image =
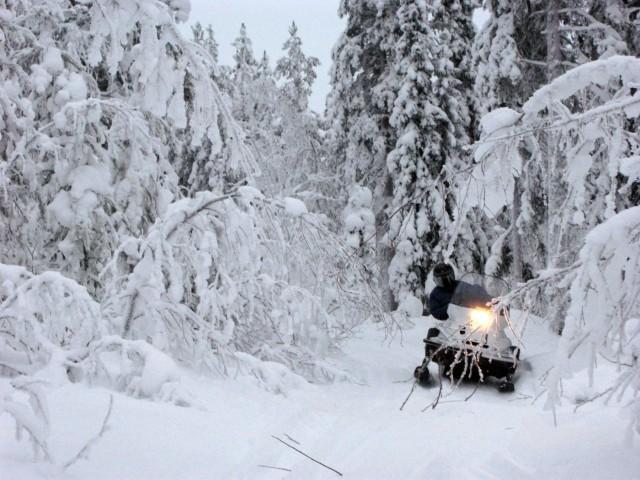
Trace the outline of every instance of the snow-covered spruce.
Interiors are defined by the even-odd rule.
[[[477,252],[470,230],[471,223],[465,210],[456,206],[455,193],[458,181],[455,174],[464,170],[471,159],[462,147],[468,143],[471,126],[470,81],[465,86],[460,78],[465,79],[470,75],[469,65],[461,62],[461,57],[470,47],[470,38],[463,38],[459,25],[470,20],[472,10],[468,4],[440,5],[436,8],[423,3],[401,1],[396,17],[401,34],[394,46],[395,60],[394,71],[399,84],[389,122],[396,130],[397,140],[387,159],[387,167],[393,182],[393,199],[388,237],[397,245],[395,255],[390,267],[390,283],[397,299],[402,300],[406,294],[424,298],[424,287],[428,273],[436,260],[455,258],[461,270],[473,270],[472,252]]]
[[[394,0],[387,2],[366,1],[341,3],[340,14],[347,18],[347,26],[333,51],[332,90],[328,99],[329,145],[335,170],[343,183],[341,190],[345,202],[351,185],[358,184],[371,189],[374,200],[372,207],[376,221],[376,252],[380,286],[385,305],[390,309],[406,295],[423,296],[424,283],[431,264],[439,258],[457,258],[464,270],[480,264],[489,251],[483,242],[474,243],[470,219],[475,213],[456,208],[454,171],[462,170],[471,159],[462,149],[473,129],[471,90],[471,65],[463,59],[469,56],[472,33],[471,25],[472,5],[466,1],[449,1],[436,4]]]

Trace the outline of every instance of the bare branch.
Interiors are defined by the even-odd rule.
[[[300,442],[299,442],[287,434],[285,434],[285,437],[294,443],[298,445],[300,445]]]
[[[171,230],[167,233],[166,237],[169,241],[172,236],[178,229],[182,224],[187,222],[194,217],[204,210],[208,209],[210,207],[214,204],[237,196],[237,192],[231,192],[231,193],[212,199],[208,201],[201,205],[193,211],[189,213],[184,212],[184,218],[181,223],[175,224]]]
[[[466,397],[465,397],[464,401],[466,402],[474,396],[477,391],[479,386],[481,382],[477,381],[474,390]]]
[[[439,382],[439,386],[438,393],[436,397],[432,403],[423,408],[422,412],[426,411],[430,406],[434,410],[438,404],[439,403],[442,396],[443,387],[442,376],[444,372],[444,367],[441,365],[439,365],[439,372],[438,376]]]
[[[272,469],[290,472],[293,471],[290,469],[281,467],[277,467],[273,466],[260,464],[256,466],[263,468]]]
[[[295,447],[275,436],[273,434],[272,437],[273,438],[287,446],[297,452],[316,463],[334,472],[339,476],[343,476],[343,474],[333,468],[328,466],[325,464],[313,458]]]
[[[63,465],[63,471],[67,470],[71,466],[75,463],[82,458],[87,458],[89,451],[102,437],[108,430],[108,422],[110,418],[112,412],[114,400],[113,395],[110,395],[109,405],[101,427],[98,433],[94,437],[90,438],[87,442],[78,452],[78,453]]]
[[[613,390],[614,387],[609,387],[609,388],[598,394],[590,398],[585,399],[581,400],[578,401],[576,406],[573,411],[576,412],[579,408],[588,403],[590,403],[603,396],[609,393]]]
[[[413,393],[416,388],[418,381],[417,378],[414,382],[410,391],[406,398],[402,404],[399,410],[402,411],[404,407]]]

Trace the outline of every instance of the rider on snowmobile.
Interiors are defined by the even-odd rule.
[[[450,264],[440,263],[433,268],[433,276],[436,286],[432,291],[429,297],[429,307],[431,315],[435,318],[443,321],[449,318],[447,311],[449,305],[453,300],[455,304],[462,305],[469,307],[475,306],[482,307],[492,300],[491,296],[481,287],[457,280],[456,280],[454,271]]]
[[[429,309],[432,316],[439,320],[444,321],[449,319],[447,311],[450,303],[453,302],[458,305],[463,305],[467,307],[485,307],[493,298],[488,294],[484,288],[455,279],[455,273],[451,265],[444,263],[438,263],[433,270],[433,278],[436,286],[432,291],[429,297]],[[428,368],[429,358],[425,357],[421,365],[417,367],[414,372],[414,377],[421,383],[426,385],[431,383],[431,379]]]

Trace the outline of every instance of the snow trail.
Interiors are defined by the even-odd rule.
[[[315,463],[272,438],[277,435],[319,461],[354,479],[427,478],[459,479],[536,478],[639,479],[640,455],[629,455],[628,447],[640,453],[639,446],[625,447],[622,433],[626,420],[615,402],[605,408],[600,401],[584,405],[574,415],[575,404],[568,400],[559,410],[559,427],[554,427],[552,414],[544,409],[544,396],[533,402],[543,392],[538,380],[551,364],[557,340],[540,320],[531,320],[522,354],[524,361],[514,394],[500,394],[492,386],[463,384],[454,389],[444,379],[443,396],[435,409],[429,408],[439,388],[417,388],[402,411],[398,410],[412,387],[412,370],[420,361],[423,337],[432,320],[423,317],[392,341],[373,325],[365,325],[335,359],[364,384],[306,385],[284,389],[280,396],[264,391],[250,377],[216,380],[185,371],[185,386],[198,398],[200,407],[184,408],[116,394],[110,430],[93,449],[88,461],[79,461],[61,476],[47,465],[33,462],[26,444],[14,441],[10,417],[0,416],[0,468],[4,478],[24,480],[55,477],[62,479],[223,479],[312,479],[339,478],[337,474]],[[71,384],[49,391],[52,414],[51,450],[57,461],[65,460],[99,429],[110,391]],[[586,377],[565,386],[567,397],[586,395]],[[267,468],[260,465],[288,469],[292,472]]]

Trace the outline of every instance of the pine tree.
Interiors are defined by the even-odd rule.
[[[492,0],[486,4],[491,13],[490,19],[478,36],[474,50],[478,73],[476,80],[476,94],[480,100],[483,113],[502,106],[517,108],[539,87],[557,77],[569,69],[589,61],[617,54],[638,55],[637,9],[623,0]]]
[[[316,67],[320,64],[317,58],[307,56],[303,51],[303,45],[296,24],[292,23],[288,31],[289,37],[283,46],[284,56],[277,61],[275,72],[276,78],[280,80],[278,107],[280,118],[279,138],[283,147],[279,161],[275,162],[280,180],[278,184],[281,194],[301,196],[316,206],[320,206],[316,201],[318,190],[322,186],[315,184],[320,172],[323,152],[319,130],[321,129],[319,117],[308,109],[309,98],[316,75]]]
[[[492,16],[477,38],[474,47],[474,61],[477,66],[475,92],[482,114],[500,107],[520,108],[524,102],[535,90],[563,72],[571,62],[573,49],[568,49],[561,43],[559,10],[572,0],[561,1],[539,0],[535,2],[492,0],[488,5]],[[499,268],[504,273],[508,272],[518,280],[531,275],[533,271],[543,268],[545,227],[544,222],[548,211],[547,196],[541,187],[548,176],[546,165],[533,159],[532,145],[521,145],[520,153],[523,166],[514,182],[513,196],[509,212],[502,212],[500,216],[504,228],[509,231],[510,241],[503,244],[505,248],[493,251],[502,259],[491,258],[492,268]]]
[[[289,29],[289,37],[283,46],[283,50],[286,51],[286,56],[278,60],[275,70],[276,78],[284,81],[281,91],[284,99],[291,104],[294,109],[298,112],[302,112],[307,110],[309,97],[312,92],[312,86],[316,78],[316,68],[320,62],[316,57],[307,57],[302,50],[302,41],[298,34],[298,29],[294,21]]]
[[[340,16],[347,17],[347,27],[332,52],[333,63],[331,73],[332,89],[328,98],[327,113],[332,135],[332,155],[336,164],[336,169],[345,182],[345,195],[350,185],[358,183],[370,188],[374,194],[374,211],[381,211],[380,199],[384,197],[386,170],[386,157],[395,142],[389,123],[389,116],[395,96],[392,75],[392,52],[397,1],[386,2],[384,5],[372,0],[342,0],[339,12]]]
[[[423,298],[426,278],[434,263],[439,260],[457,259],[456,244],[470,227],[466,211],[456,208],[455,190],[456,174],[464,170],[472,161],[464,149],[470,143],[471,119],[470,73],[468,64],[463,63],[465,54],[472,47],[468,29],[471,19],[472,9],[470,3],[463,9],[459,2],[429,4],[402,0],[396,17],[401,34],[395,46],[395,76],[399,82],[399,88],[390,120],[398,138],[395,148],[389,155],[387,161],[394,186],[393,210],[400,213],[391,222],[390,236],[397,242],[396,254],[391,265],[391,282],[396,298],[400,299],[408,293]],[[459,257],[458,267],[465,270],[474,268],[467,251],[474,247],[473,240],[457,246],[464,253]]]
[[[214,65],[217,65],[219,60],[219,46],[215,38],[214,32],[211,24],[208,25],[205,30],[200,22],[196,22],[191,28],[194,42],[203,47],[210,56],[213,61]]]
[[[278,99],[278,94],[275,76],[270,64],[270,61],[266,51],[264,51],[256,70],[256,75],[254,85],[255,94],[254,95],[253,120],[259,125],[268,126],[273,124],[276,107]]]
[[[483,271],[488,254],[486,232],[490,230],[490,221],[481,209],[465,207],[463,200],[467,186],[467,178],[466,173],[473,161],[469,147],[477,137],[477,100],[474,93],[475,69],[472,60],[473,45],[475,37],[475,29],[473,23],[473,13],[478,4],[476,0],[442,0],[433,3],[432,27],[438,41],[432,48],[437,54],[439,60],[435,63],[435,77],[442,80],[433,83],[437,105],[447,114],[452,130],[443,138],[441,155],[446,161],[444,183],[447,187],[446,207],[453,221],[446,235],[446,248],[443,253],[443,259],[452,259],[461,271]],[[454,193],[460,197],[460,202],[454,197]]]
[[[606,58],[615,54],[636,55],[640,52],[637,40],[637,27],[634,23],[632,2],[626,2],[622,0],[584,0],[577,3],[566,15],[563,27],[564,31],[571,33],[571,42],[574,48],[579,54],[576,59],[576,63],[580,64],[600,58]]]
[[[257,184],[263,193],[273,196],[282,194],[282,176],[289,174],[280,168],[280,161],[285,146],[282,141],[282,122],[279,101],[279,94],[274,73],[271,67],[269,58],[265,50],[256,69],[256,76],[250,87],[249,94],[251,105],[252,115],[250,121],[244,126],[259,163],[261,175],[257,180]]]
[[[457,137],[462,144],[468,142],[477,137],[476,128],[477,118],[477,103],[474,92],[475,70],[473,63],[473,45],[476,34],[473,22],[473,12],[478,6],[478,0],[441,0],[434,3],[434,10],[432,24],[438,35],[441,48],[448,50],[443,56],[448,60],[441,62],[442,68],[450,79],[451,88],[456,90],[457,108],[460,112],[461,118],[454,120],[454,124],[459,130]]]
[[[234,64],[232,72],[232,76],[235,89],[233,94],[234,106],[234,115],[240,122],[244,123],[248,122],[251,116],[251,108],[250,91],[252,87],[252,83],[255,78],[256,74],[257,63],[254,56],[252,42],[247,33],[246,25],[242,23],[240,29],[239,36],[234,40],[233,45],[235,49],[233,56]]]
[[[474,47],[474,60],[477,70],[475,85],[475,93],[478,100],[480,113],[483,114],[498,107],[518,107],[544,82],[544,76],[538,69],[532,70],[533,63],[540,62],[547,65],[543,62],[546,52],[540,48],[543,28],[541,16],[533,16],[528,3],[523,0],[490,0],[486,5],[492,15],[477,37]]]
[[[211,24],[209,24],[206,29],[206,36],[204,39],[203,45],[208,52],[210,54],[215,65],[217,65],[219,61],[219,46],[215,38],[214,32]]]
[[[395,255],[390,267],[390,283],[396,298],[401,301],[406,295],[411,294],[421,297],[429,268],[438,248],[442,245],[442,216],[448,216],[438,178],[445,163],[439,150],[448,126],[445,112],[437,107],[432,80],[437,60],[432,49],[436,43],[435,34],[428,25],[429,12],[424,3],[401,0],[397,16],[401,34],[395,47],[394,58],[400,61],[395,66],[395,74],[399,81],[399,89],[390,120],[390,125],[397,131],[398,139],[394,150],[390,152],[387,161],[393,184],[393,210],[400,210],[400,214],[392,219],[390,236],[397,245]]]
[[[340,196],[342,204],[346,203],[348,192],[354,183],[368,188],[372,191],[374,200],[372,209],[376,217],[376,251],[383,301],[388,309],[394,308],[394,300],[389,289],[388,268],[393,255],[393,250],[386,235],[388,227],[388,211],[391,207],[393,183],[387,170],[386,157],[395,145],[396,137],[389,120],[397,88],[393,68],[393,48],[397,32],[395,16],[398,6],[397,0],[382,3],[372,0],[342,0],[339,11],[340,17],[346,17],[347,25],[332,53],[331,90],[327,104],[327,115],[330,128],[330,156],[333,163],[330,167],[341,183]]]
[[[470,164],[470,158],[463,148],[470,143],[473,133],[474,101],[470,91],[473,75],[469,59],[473,34],[471,19],[474,3],[453,1],[430,3],[399,0],[382,4],[371,2],[343,2],[343,13],[349,14],[347,28],[334,51],[333,86],[328,112],[332,125],[333,152],[339,163],[336,170],[342,173],[348,185],[354,182],[368,186],[374,193],[374,211],[376,215],[377,252],[381,289],[390,285],[397,301],[409,294],[424,296],[424,282],[434,260],[460,257],[465,269],[481,264],[487,253],[485,242],[482,247],[473,244],[471,221],[478,212],[467,212],[457,206],[454,196],[455,173]],[[394,303],[387,291],[384,295],[388,306]]]

